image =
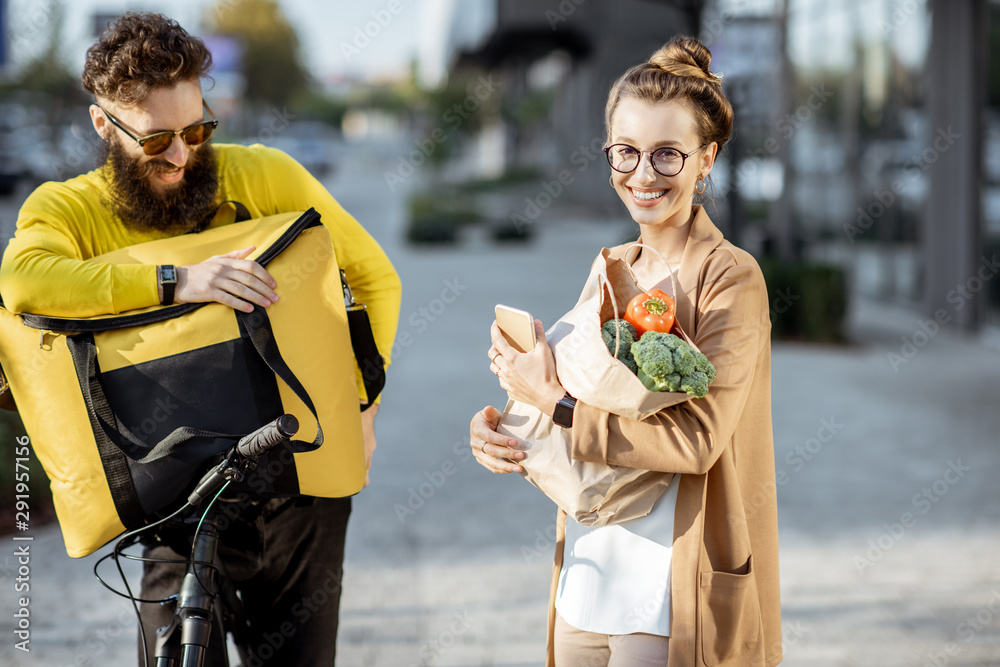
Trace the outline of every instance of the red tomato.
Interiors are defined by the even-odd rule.
[[[632,324],[640,337],[647,331],[654,331],[669,333],[674,323],[676,306],[674,300],[666,293],[658,289],[652,289],[647,292],[638,295],[632,299],[627,308],[624,318]]]

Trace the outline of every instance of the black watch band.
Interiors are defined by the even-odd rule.
[[[175,265],[158,265],[157,270],[158,285],[162,292],[161,305],[171,305],[174,301],[174,296],[177,280],[177,275]]]
[[[553,422],[564,428],[572,428],[574,411],[577,400],[567,392],[555,405],[553,413]]]

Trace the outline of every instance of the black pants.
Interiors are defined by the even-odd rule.
[[[335,658],[346,528],[351,509],[351,498],[322,499],[301,497],[276,499],[254,504],[223,506],[225,528],[221,534],[218,553],[230,579],[241,596],[253,638],[248,667],[333,666]],[[145,563],[141,597],[145,599],[162,599],[178,593],[186,568],[183,564]],[[145,557],[186,560],[189,556],[192,527],[162,530],[157,539],[146,544]],[[155,664],[154,651],[157,628],[171,624],[176,604],[143,603],[140,610],[148,651],[150,667]],[[221,664],[221,653],[212,653],[205,662],[210,665]],[[224,651],[224,645],[214,637],[211,644]]]

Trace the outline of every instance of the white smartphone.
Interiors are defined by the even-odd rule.
[[[527,352],[534,348],[536,341],[533,315],[526,311],[498,304],[495,308],[496,321],[506,341],[519,352]]]

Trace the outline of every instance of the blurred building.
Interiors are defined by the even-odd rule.
[[[999,25],[1000,3],[993,0],[847,0],[831,4],[807,0],[541,0],[439,0],[438,18],[449,26],[437,56],[453,76],[467,70],[486,72],[501,82],[504,112],[499,127],[485,128],[477,149],[494,159],[475,161],[484,176],[531,166],[552,177],[567,169],[573,175],[567,197],[591,209],[621,215],[600,152],[604,140],[603,113],[607,92],[616,77],[677,34],[697,34],[713,51],[713,69],[724,74],[724,86],[737,111],[736,132],[713,173],[712,216],[728,236],[758,255],[771,252],[785,258],[832,262],[845,266],[855,294],[912,308],[923,315],[971,330],[1000,320],[1000,267],[993,268],[992,253],[1000,249],[1000,166],[988,171],[982,165],[1000,165],[1000,114],[985,114],[988,26]]]
[[[498,82],[504,108],[502,126],[486,129],[491,138],[481,144],[494,158],[476,161],[488,175],[525,167],[538,167],[554,175],[567,171],[572,178],[564,195],[583,206],[599,206],[618,211],[616,196],[608,186],[606,164],[602,149],[606,136],[602,114],[611,84],[629,67],[643,61],[676,34],[697,34],[701,0],[619,0],[615,2],[586,2],[582,0],[481,0],[455,3],[440,17],[448,23],[448,43],[441,54],[452,74],[467,70],[487,72]]]

